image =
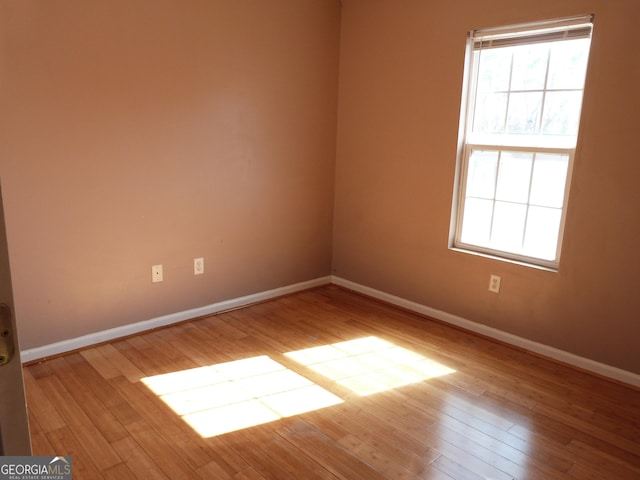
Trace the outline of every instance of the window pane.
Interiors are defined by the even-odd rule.
[[[507,121],[507,129],[508,133],[523,134],[534,134],[538,132],[542,102],[543,92],[536,92],[534,93],[513,93],[510,95]]]
[[[557,245],[561,216],[561,209],[556,209],[531,206],[528,213],[526,233],[524,243],[523,254],[530,256],[547,260],[555,260],[556,256]]]
[[[576,136],[578,132],[579,119],[582,95],[582,91],[562,91],[558,92],[548,92],[546,96],[544,108],[544,115],[542,125],[542,133],[548,135],[569,135]]]
[[[461,237],[461,241],[468,244],[485,246],[488,245],[490,231],[493,201],[480,199],[468,198],[465,202]]]
[[[465,117],[461,119],[460,141],[464,143],[459,160],[466,170],[460,172],[458,197],[463,203],[457,211],[455,239],[460,247],[483,252],[492,251],[497,255],[527,261],[550,267],[556,266],[556,252],[564,212],[570,161],[575,151],[590,43],[590,38],[579,39],[574,36],[588,34],[590,16],[585,16],[521,26],[512,26],[475,30],[471,32],[470,76],[465,83]]]
[[[478,92],[485,93],[503,91],[508,91],[510,74],[512,53],[513,48],[499,48],[476,52],[479,59],[478,82]]]
[[[528,199],[533,153],[506,152],[502,152],[500,162],[496,194],[496,199],[513,202],[526,203]]]
[[[584,88],[585,77],[589,50],[589,39],[579,39],[554,43],[552,47],[549,69],[548,89],[580,89]]]
[[[484,94],[478,95],[475,107],[475,114],[473,128],[473,132],[478,133],[500,133],[504,131],[507,102],[508,95],[503,93],[497,94]]]
[[[469,161],[466,196],[480,197],[491,199],[495,196],[496,177],[498,158],[498,151],[486,151],[474,150],[471,154]]]
[[[514,253],[521,253],[526,213],[526,205],[499,202],[495,202],[493,225],[491,235],[491,247],[496,249]]]
[[[536,154],[531,185],[530,203],[535,205],[560,208],[563,207],[568,165],[569,159],[568,155],[554,154]]]
[[[549,53],[549,44],[538,44],[530,45],[515,49],[513,60],[513,67],[511,83],[511,90],[541,90],[544,88],[547,70],[547,65]]]

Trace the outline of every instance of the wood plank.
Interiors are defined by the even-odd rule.
[[[572,440],[567,447],[568,451],[575,455],[576,463],[584,465],[594,470],[603,471],[617,478],[640,478],[640,466],[632,465],[615,456],[609,454],[582,442],[578,440]]]
[[[100,400],[94,395],[89,386],[82,378],[76,375],[74,370],[70,366],[62,357],[51,362],[53,371],[57,377],[64,380],[64,385],[66,390],[84,412],[88,418],[108,443],[123,438],[128,435],[121,423],[116,419],[109,409],[104,406]]]
[[[102,357],[118,371],[119,375],[123,376],[133,383],[138,381],[146,375],[141,371],[131,362],[118,350],[111,344],[106,344],[96,348]],[[104,377],[108,379],[113,377]]]
[[[585,419],[577,418],[569,412],[555,409],[550,407],[540,405],[535,407],[535,411],[560,423],[567,426],[573,427],[578,430],[608,443],[613,446],[626,451],[635,456],[640,457],[640,444],[633,440],[609,431],[609,429],[605,429],[590,422]]]
[[[149,426],[144,420],[136,422],[126,426],[132,438],[137,442],[163,473],[171,479],[199,480],[199,476],[196,473],[173,448],[173,447],[162,438],[158,436],[154,429]]]
[[[119,376],[121,373],[115,365],[102,355],[100,346],[94,348],[82,350],[80,353],[93,367],[97,371],[98,371],[103,378],[108,379]]]
[[[100,375],[81,355],[76,353],[76,354],[65,355],[64,359],[70,367],[82,381],[85,385],[89,387],[92,393],[111,413],[123,426],[141,419],[139,412],[134,409],[122,396],[119,391],[112,386],[110,382]]]
[[[233,480],[265,480],[265,477],[261,476],[253,467],[249,467],[239,472],[233,476]]]
[[[33,374],[34,368],[23,368],[25,388],[25,391],[29,408],[29,417],[36,420],[42,431],[46,433],[66,426],[66,423],[47,395],[43,391]]]
[[[338,443],[344,447],[363,462],[371,466],[388,478],[400,480],[416,480],[420,478],[441,479],[446,479],[450,478],[427,463],[420,462],[418,468],[414,462],[416,459],[407,463],[403,463],[402,457],[380,449],[380,445],[373,445],[363,441],[354,435],[348,434],[340,439]],[[414,470],[418,470],[414,474]]]
[[[104,471],[103,474],[105,480],[135,480],[138,478],[129,468],[126,464],[120,463]]]
[[[491,455],[491,452],[477,444],[468,440],[458,436],[450,435],[445,431],[434,431],[425,430],[423,431],[406,431],[411,435],[426,446],[465,465],[469,470],[488,478],[504,480],[512,480],[516,477],[508,472],[516,472],[521,473],[526,470],[520,468],[505,458],[498,455]]]
[[[112,446],[120,456],[131,471],[137,478],[142,478],[150,480],[168,480],[167,476],[162,470],[138,443],[130,436],[112,443]]]
[[[306,454],[306,452],[297,448],[275,430],[289,423],[287,420],[282,420],[279,425],[260,425],[245,431],[239,431],[225,436],[225,442],[238,451],[239,447],[253,468],[265,478],[308,478],[333,480],[337,478]]]
[[[205,440],[200,437],[177,415],[142,384],[131,384],[125,378],[121,378],[117,385],[124,398],[139,412],[141,416],[165,441],[169,442],[185,461],[195,469],[199,468],[212,461],[216,461],[220,465],[230,474],[234,474],[249,466],[236,452],[231,449],[219,438]],[[118,380],[113,378],[112,382]]]
[[[79,442],[100,471],[105,470],[123,461],[112,448],[109,443],[97,429],[94,424],[65,388],[64,383],[54,375],[50,375],[39,380],[39,384],[45,393],[49,397],[65,420],[68,427],[77,437]],[[47,437],[51,440],[51,435]]]
[[[479,475],[473,472],[454,460],[442,454],[433,464],[433,467],[437,470],[444,473],[450,478],[458,480],[483,480],[485,477]]]
[[[54,449],[47,438],[45,433],[40,426],[34,416],[29,416],[29,425],[31,436],[32,454],[38,456],[42,456],[55,455]]]
[[[335,287],[331,285],[146,333],[26,366],[24,372],[34,454],[73,454],[75,479],[145,478],[164,480],[171,478],[254,480],[290,478],[444,480],[577,478],[581,480],[640,478],[640,391],[553,362]],[[203,438],[140,380],[150,376],[264,355],[341,398],[341,404],[222,435]],[[456,370],[452,373],[364,396],[287,356],[288,352],[374,336]],[[342,377],[349,372],[336,366]]]
[[[86,449],[82,440],[76,436],[70,427],[64,427],[47,433],[47,438],[53,449],[55,455],[72,456],[72,474],[74,479],[94,479],[99,480],[104,478],[101,472],[107,469],[114,465],[109,465],[102,467],[96,463],[90,451]]]
[[[354,437],[359,441],[374,448],[378,451],[402,465],[410,472],[416,475],[422,475],[425,468],[439,457],[440,453],[432,449],[424,448],[423,444],[416,442],[402,432],[395,429],[401,425],[376,421],[375,417],[367,415],[366,411],[361,410],[353,413],[348,413],[343,411],[333,412],[316,412],[317,414],[326,416],[328,421],[331,421],[340,426],[344,433],[336,438],[339,442],[346,437]],[[327,430],[323,425],[323,433]]]
[[[278,429],[278,433],[289,442],[304,452],[320,465],[339,478],[347,480],[372,480],[385,479],[384,475],[360,460],[306,421],[298,421]]]
[[[527,456],[542,464],[553,468],[559,472],[566,472],[573,463],[572,455],[564,453],[564,445],[556,444],[552,442],[533,442],[525,440],[507,431],[502,430],[477,418],[455,409],[450,409],[454,411],[440,417],[439,424],[465,434],[471,429],[481,432],[485,442],[491,443],[490,438],[499,442],[500,448],[514,450],[515,455],[522,454]]]
[[[518,479],[554,479],[558,480],[564,477],[562,473],[536,461],[524,453],[501,442],[479,431],[460,423],[450,422],[448,427],[441,423],[428,428],[444,441],[463,447],[465,451],[471,452],[472,455]]]
[[[197,474],[204,480],[214,479],[219,480],[233,480],[234,477],[232,476],[214,460],[196,469]]]

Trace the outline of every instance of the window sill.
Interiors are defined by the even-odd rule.
[[[509,263],[521,266],[535,269],[554,273],[558,273],[559,267],[546,266],[512,258],[504,257],[492,254],[469,249],[450,245],[449,250],[453,251],[482,257],[490,259]]]

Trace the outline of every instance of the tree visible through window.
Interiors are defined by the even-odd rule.
[[[461,165],[457,206],[454,210],[453,246],[548,267],[556,268],[558,264],[571,167],[576,146],[593,19],[589,16],[520,26],[472,31],[467,59],[469,75],[466,84],[463,102]]]

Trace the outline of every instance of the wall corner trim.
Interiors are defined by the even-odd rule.
[[[74,338],[39,347],[23,350],[20,355],[23,363],[32,362],[75,350],[110,341],[138,333],[196,318],[246,306],[278,297],[321,286],[331,284],[331,276],[326,276],[270,290],[219,302],[205,306],[166,315]]]
[[[635,387],[640,389],[640,375],[605,364],[518,336],[442,311],[383,292],[345,279],[337,276],[331,276],[331,283],[362,294],[458,327],[543,356]]]

